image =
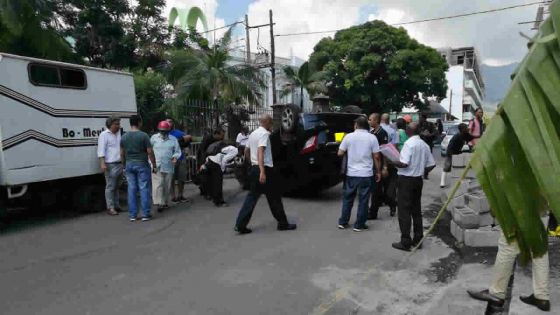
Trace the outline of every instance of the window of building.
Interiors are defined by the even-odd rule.
[[[44,86],[60,88],[87,89],[87,82],[85,73],[83,70],[57,66],[33,63],[29,65],[28,69],[29,79],[32,84],[40,86]]]
[[[457,64],[460,65],[464,64],[464,61],[465,57],[461,55],[462,56],[457,56]]]

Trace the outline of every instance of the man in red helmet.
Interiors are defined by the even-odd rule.
[[[174,170],[178,159],[181,155],[180,147],[177,138],[169,134],[171,130],[171,124],[166,121],[161,121],[158,125],[158,130],[159,132],[153,135],[150,140],[153,148],[156,160],[157,168],[154,168],[152,176],[153,190],[153,197],[154,203],[157,207],[158,212],[161,212],[169,207],[170,198],[172,186]]]

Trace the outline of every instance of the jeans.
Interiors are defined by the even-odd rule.
[[[401,233],[401,244],[407,247],[409,247],[419,242],[423,236],[423,227],[421,207],[421,201],[423,185],[423,181],[422,177],[418,177],[398,176],[398,216]],[[414,238],[411,239],[411,225],[413,228]]]
[[[149,163],[128,163],[126,166],[126,175],[128,183],[128,196],[129,218],[136,218],[138,213],[137,204],[137,193],[140,192],[140,198],[143,216],[146,217],[150,216],[151,206],[151,171]]]
[[[122,164],[120,163],[106,163],[107,169],[104,174],[106,182],[105,195],[107,209],[120,209],[119,196],[119,188],[121,181],[122,172],[123,172]]]
[[[341,216],[339,220],[339,225],[344,225],[348,224],[356,195],[358,195],[359,200],[357,218],[354,227],[357,228],[363,228],[367,220],[368,210],[368,203],[372,188],[373,181],[372,177],[352,177],[348,176],[345,181],[344,186],[344,192]]]
[[[277,221],[279,227],[288,225],[288,221],[286,216],[281,198],[281,194],[278,187],[275,187],[275,175],[273,169],[268,167],[265,168],[265,172],[267,179],[265,184],[261,184],[259,181],[260,171],[258,166],[252,166],[249,171],[250,190],[238,215],[236,222],[236,227],[240,229],[246,228],[250,220],[255,207],[261,194],[265,194],[272,214]]]

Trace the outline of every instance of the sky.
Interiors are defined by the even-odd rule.
[[[275,34],[342,29],[376,19],[380,19],[390,24],[459,14],[492,9],[533,2],[537,0],[369,0],[167,0],[166,16],[172,6],[186,8],[196,5],[205,11],[210,29],[243,20],[245,14],[249,14],[249,25],[265,24],[269,22],[268,10],[273,9],[275,25]],[[505,11],[449,20],[416,24],[404,26],[411,36],[422,43],[436,48],[443,47],[454,47],[475,46],[484,64],[496,66],[520,61],[527,51],[526,46],[527,40],[520,36],[519,31],[532,36],[531,25],[518,25],[519,22],[534,21],[538,5]],[[292,54],[306,60],[312,52],[315,45],[321,38],[334,35],[334,33],[300,36],[276,37],[275,42],[278,56],[288,57]],[[262,28],[259,35],[256,29],[250,32],[252,51],[255,51],[258,36],[260,45],[266,48],[270,47],[269,28]],[[234,32],[240,45],[244,43],[245,33],[243,25],[238,25]],[[223,30],[215,32],[217,39],[223,34]]]

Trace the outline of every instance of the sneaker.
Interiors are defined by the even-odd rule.
[[[146,222],[152,220],[152,216],[150,215],[148,216],[142,217],[141,221],[144,222]]]
[[[133,217],[135,218],[132,217],[128,219],[130,220],[128,221],[132,222],[136,222],[137,220],[137,218]]]
[[[278,225],[277,230],[280,231],[286,231],[295,230],[297,229],[297,225],[295,224],[287,224],[285,225]]]
[[[362,232],[369,229],[370,228],[366,225],[364,225],[359,227],[355,227],[354,226],[353,231],[358,232]]]
[[[338,226],[338,230],[339,229],[343,230],[348,228],[351,226],[348,224],[339,224]]]
[[[245,227],[246,228],[241,228],[235,227],[234,229],[239,235],[248,234],[252,233],[252,230]]]

